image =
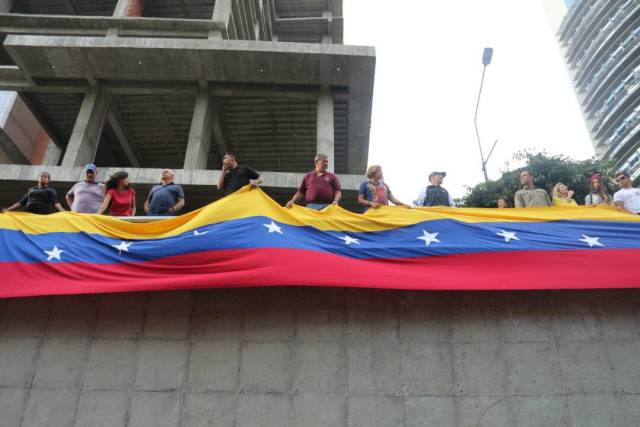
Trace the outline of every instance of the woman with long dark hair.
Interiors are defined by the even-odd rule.
[[[103,214],[108,207],[109,209],[109,214],[113,216],[135,216],[136,211],[135,200],[135,190],[129,184],[128,173],[123,171],[114,173],[105,184],[105,188],[106,192],[104,202],[97,212],[99,214]]]
[[[602,179],[601,174],[593,174],[590,180],[590,190],[589,194],[585,198],[585,205],[592,206],[601,205],[612,205],[612,198],[607,189]]]

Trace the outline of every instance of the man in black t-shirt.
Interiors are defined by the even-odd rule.
[[[11,211],[20,208],[24,208],[25,211],[36,214],[50,214],[53,208],[59,211],[66,211],[59,202],[56,190],[48,186],[50,180],[50,176],[48,172],[41,172],[39,176],[37,185],[29,189],[23,198],[18,202],[8,208],[2,210],[4,212]]]
[[[250,184],[254,188],[262,182],[262,179],[258,173],[247,166],[239,165],[237,161],[234,153],[228,152],[224,154],[221,173],[218,184],[218,189],[222,190],[227,195],[232,193],[245,186]]]

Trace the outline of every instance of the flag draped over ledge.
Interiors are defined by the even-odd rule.
[[[148,223],[131,223],[110,217],[66,212],[45,216],[17,213],[0,214],[0,298],[39,295],[275,285],[336,286],[438,290],[483,290],[640,287],[640,217],[621,213],[609,207],[579,207],[522,209],[382,208],[360,215],[333,206],[319,212],[296,206],[292,209],[282,208],[260,190],[251,190],[247,187],[217,202],[179,217]]]

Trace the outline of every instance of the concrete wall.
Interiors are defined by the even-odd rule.
[[[0,301],[0,426],[24,426],[240,426],[492,426],[640,426],[640,290],[612,291],[464,293],[406,292],[362,290],[274,288],[17,299]]]

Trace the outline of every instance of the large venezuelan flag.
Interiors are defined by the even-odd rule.
[[[385,207],[360,215],[335,207],[319,212],[300,207],[285,210],[260,190],[251,190],[247,187],[217,202],[183,216],[150,223],[131,223],[105,216],[65,213],[44,216],[16,213],[0,214],[0,297],[60,294],[280,285],[338,286],[414,289],[452,290],[640,287],[640,217],[624,214],[607,207],[581,207],[522,209],[461,209],[439,208],[408,209]]]

